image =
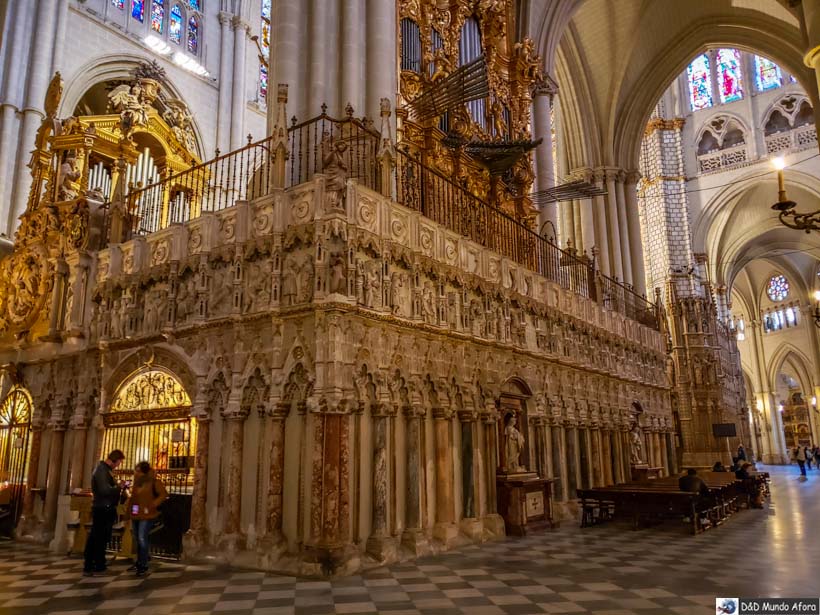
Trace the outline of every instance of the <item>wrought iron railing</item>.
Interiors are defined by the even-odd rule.
[[[504,212],[474,195],[443,174],[403,151],[398,151],[396,163],[396,201],[452,231],[510,259],[560,285],[650,327],[658,328],[655,306],[628,287],[597,272],[593,262],[572,252],[563,250]],[[150,186],[133,188],[126,196],[124,234],[114,241],[155,232],[175,223],[198,217],[202,212],[217,211],[231,206],[240,200],[249,200],[267,194],[273,186],[274,172],[271,148],[272,136],[234,151],[170,176]],[[285,174],[286,187],[308,182],[324,169],[331,154],[341,155],[349,177],[374,190],[381,191],[381,176],[378,157],[379,134],[363,121],[353,117],[351,112],[342,120],[329,117],[323,108],[322,115],[302,123],[293,122],[288,131],[289,156]]]

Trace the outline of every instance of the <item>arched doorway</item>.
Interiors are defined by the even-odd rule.
[[[30,447],[30,425],[33,405],[30,396],[26,390],[14,385],[0,405],[0,534],[10,535],[20,517],[25,496],[28,471]]]
[[[182,537],[190,526],[197,424],[190,416],[191,399],[178,378],[168,370],[155,366],[143,366],[125,379],[119,386],[109,409],[103,416],[105,430],[101,443],[100,458],[117,448],[125,453],[125,463],[115,472],[118,480],[129,480],[137,463],[147,460],[168,490],[169,498],[161,508],[161,522],[152,538],[152,554],[160,556],[178,558],[182,551]]]

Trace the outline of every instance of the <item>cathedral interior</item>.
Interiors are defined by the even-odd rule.
[[[150,549],[158,561],[198,566],[208,580],[246,569],[267,578],[399,579],[402,565],[421,571],[474,554],[505,567],[517,549],[596,559],[581,537],[592,531],[615,552],[633,537],[649,553],[673,542],[677,559],[700,549],[740,549],[769,527],[739,487],[711,474],[714,464],[734,465],[741,451],[757,470],[754,491],[808,519],[812,480],[795,488],[796,460],[820,443],[820,199],[820,154],[815,126],[820,96],[820,0],[0,0],[0,528],[4,581],[35,561],[48,570],[82,552],[90,527],[92,471],[115,448],[126,456],[115,477],[128,480],[138,462],[148,461],[170,493]],[[548,600],[521,611],[511,602],[474,602],[506,612],[701,612],[712,604],[693,597],[721,590],[705,581],[689,600],[659,576],[657,586],[619,585],[652,605],[600,606]],[[667,517],[679,501],[678,478],[692,467],[719,493],[720,504],[632,534],[618,512]],[[58,595],[0,590],[0,607],[58,609]],[[127,522],[116,526],[108,551],[127,558],[134,542]],[[802,558],[820,547],[799,521],[791,529]],[[297,602],[263,605],[270,612],[359,612],[311,607]],[[413,612],[466,612],[471,602],[408,607]],[[738,595],[785,590],[772,583],[737,585]],[[613,579],[594,570],[584,592],[604,591]],[[90,614],[106,592],[79,599],[76,607]]]

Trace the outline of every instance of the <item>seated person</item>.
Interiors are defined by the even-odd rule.
[[[740,466],[735,472],[736,478],[741,479],[746,479],[751,478],[749,472],[749,468],[753,465],[747,462],[741,462]]]
[[[681,477],[679,480],[679,489],[685,492],[698,493],[702,495],[709,495],[708,487],[704,481],[697,475],[697,471],[693,468],[689,468],[686,475]]]
[[[712,472],[727,472],[727,470],[721,461],[716,461],[714,465],[713,464]]]

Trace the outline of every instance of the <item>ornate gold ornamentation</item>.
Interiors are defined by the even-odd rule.
[[[191,401],[183,386],[178,379],[168,372],[157,368],[143,368],[130,376],[120,387],[111,406],[111,412],[152,411],[171,408],[190,407]]]

